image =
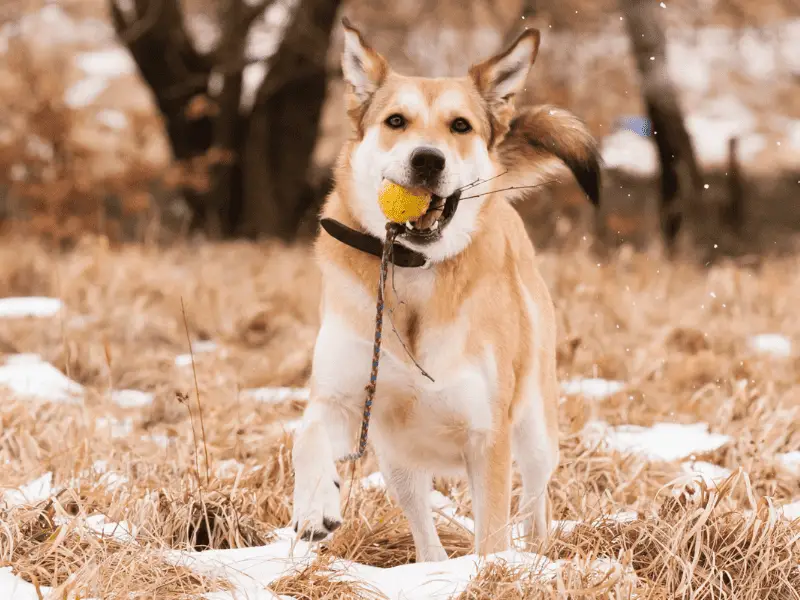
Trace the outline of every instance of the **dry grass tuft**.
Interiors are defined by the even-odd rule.
[[[283,576],[270,584],[268,588],[279,595],[283,595],[300,600],[332,600],[342,598],[358,598],[366,600],[379,600],[385,598],[381,593],[364,584],[345,577],[332,568],[333,556],[321,556],[305,567],[288,575]]]
[[[393,503],[385,491],[378,489],[354,491],[349,501],[344,523],[326,547],[326,552],[334,556],[376,567],[387,568],[415,562],[415,550],[409,525],[400,508]],[[473,535],[455,523],[439,520],[437,527],[443,546],[451,558],[470,554],[474,547]]]
[[[164,560],[162,553],[139,545],[131,540],[121,540],[99,534],[86,528],[83,519],[66,520],[64,510],[56,500],[34,507],[0,512],[0,565],[11,564],[17,575],[36,586],[51,586],[55,597],[67,597],[67,592],[77,597],[100,597],[111,600],[128,600],[133,589],[139,598],[157,593],[159,598],[178,600],[196,598],[196,593],[226,588],[228,584],[196,573],[184,567],[173,565]]]
[[[172,548],[194,550],[242,548],[264,545],[273,539],[268,525],[256,517],[260,510],[256,494],[250,491],[234,490],[230,492],[225,490],[197,491],[177,496],[169,490],[162,490],[157,493],[156,509],[151,518],[147,520],[149,533],[155,539],[162,541]]]

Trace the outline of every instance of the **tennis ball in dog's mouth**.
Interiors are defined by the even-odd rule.
[[[431,194],[422,190],[410,190],[385,179],[379,192],[378,202],[383,213],[389,221],[396,223],[402,223],[415,220],[422,216],[428,209],[431,199]]]

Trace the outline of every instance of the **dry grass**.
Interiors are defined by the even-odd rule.
[[[307,249],[267,244],[188,245],[165,250],[139,246],[111,249],[100,240],[87,240],[70,253],[55,255],[31,241],[15,240],[0,244],[0,296],[51,295],[63,298],[67,308],[59,318],[0,320],[0,353],[35,352],[87,387],[86,406],[36,403],[0,391],[0,483],[14,488],[50,471],[56,488],[68,488],[52,502],[0,514],[0,565],[8,564],[27,581],[109,599],[134,586],[160,598],[189,598],[224,584],[167,562],[167,551],[263,545],[289,522],[292,490],[291,437],[283,425],[301,415],[303,403],[295,400],[276,404],[259,402],[241,391],[258,386],[301,386],[306,383],[318,317],[319,279]],[[639,518],[629,522],[606,521],[558,533],[540,551],[561,566],[547,577],[499,563],[485,567],[460,598],[799,598],[800,522],[788,523],[776,510],[780,504],[800,498],[800,481],[780,467],[775,454],[800,448],[800,360],[770,358],[754,354],[746,347],[749,334],[778,331],[800,344],[794,299],[800,297],[797,257],[763,260],[757,268],[724,263],[707,269],[623,250],[601,263],[583,247],[567,253],[543,255],[541,267],[557,302],[560,333],[559,370],[562,377],[601,376],[629,381],[627,390],[601,400],[571,395],[561,404],[562,458],[551,489],[554,518],[588,521],[623,510],[638,510]],[[311,567],[273,582],[272,590],[299,598],[339,598],[370,594],[330,569],[337,556],[384,568],[413,561],[413,546],[405,518],[383,491],[355,487],[350,490],[345,524]],[[707,422],[713,431],[731,435],[732,443],[698,458],[735,471],[719,489],[699,486],[687,493],[678,463],[647,461],[590,446],[579,432],[592,419],[643,425],[660,421]],[[180,300],[184,300],[191,339],[216,341],[215,352],[196,352],[197,390],[191,368],[174,365],[175,355],[188,352]],[[85,528],[86,518],[98,514],[131,524],[134,542],[101,537]],[[453,557],[471,552],[471,535],[456,524],[438,521],[444,544]],[[110,389],[138,388],[155,394],[152,406],[124,409],[111,402]],[[471,503],[463,481],[441,479],[435,485],[469,516]],[[368,457],[353,476],[355,480],[375,470],[374,457]],[[200,434],[196,393],[200,392],[206,439]],[[102,460],[108,475],[93,468]]]

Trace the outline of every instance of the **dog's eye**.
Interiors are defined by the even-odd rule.
[[[456,133],[460,133],[461,134],[466,133],[472,130],[471,124],[465,119],[459,117],[454,120],[451,124],[451,130]]]
[[[398,114],[393,114],[385,120],[386,125],[393,129],[401,129],[406,125],[407,121],[402,115]]]

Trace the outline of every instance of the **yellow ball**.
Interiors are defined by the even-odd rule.
[[[417,219],[427,212],[431,198],[431,194],[424,192],[414,192],[385,179],[381,188],[378,200],[382,211],[388,220],[395,223],[403,223]]]

